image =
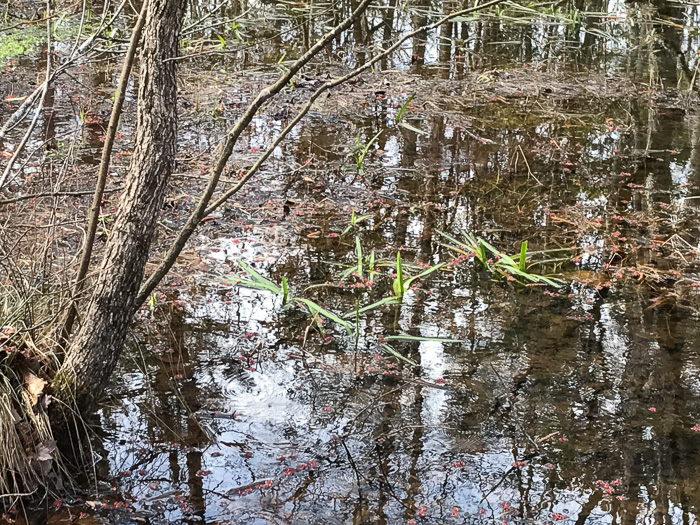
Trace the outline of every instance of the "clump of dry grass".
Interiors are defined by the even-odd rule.
[[[32,493],[42,484],[42,479],[51,467],[55,447],[47,414],[42,405],[41,394],[37,396],[35,389],[40,386],[41,380],[28,387],[17,385],[16,378],[7,375],[10,370],[5,366],[0,366],[0,435],[4,437],[0,442],[0,498],[19,493]]]
[[[45,318],[48,312],[43,296],[22,293],[21,289],[12,285],[8,279],[0,288],[3,300],[0,304],[0,437],[0,502],[6,504],[8,499],[36,491],[43,483],[54,462],[55,444],[47,411],[49,399],[47,382],[42,371],[50,356],[47,352],[41,352],[35,341],[38,332],[27,329],[27,312],[31,312],[35,324]]]
[[[7,378],[0,374],[0,435],[4,436],[0,443],[0,495],[5,495],[15,492],[22,486],[31,486],[33,481],[30,475],[28,460],[16,430],[16,419],[12,401],[13,391],[7,384]]]

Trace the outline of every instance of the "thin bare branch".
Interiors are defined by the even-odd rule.
[[[51,58],[52,52],[51,29],[51,22],[49,19],[51,11],[51,0],[47,0],[46,5],[46,15],[47,19],[46,26],[47,37],[46,50],[46,68],[45,79],[38,106],[36,109],[33,119],[31,123],[7,164],[0,180],[0,192],[8,180],[9,176],[16,161],[26,145],[38,122],[39,116],[42,112],[48,89],[52,75],[51,66],[52,68]]]
[[[315,91],[308,102],[280,134],[273,143],[258,159],[245,175],[239,180],[235,186],[226,192],[213,204],[209,205],[220,176],[232,152],[233,143],[230,150],[225,146],[213,171],[212,176],[205,192],[200,199],[197,209],[193,212],[160,265],[142,287],[137,302],[143,303],[170,269],[189,238],[203,217],[215,210],[239,190],[256,172],[293,128],[309,111],[319,96],[329,89],[344,83],[369,69],[375,64],[395,51],[407,40],[427,31],[434,29],[457,17],[464,16],[496,5],[505,0],[492,0],[483,4],[446,15],[435,22],[421,27],[404,35],[390,47],[350,73],[327,82]],[[242,120],[239,120],[229,134],[229,142],[233,132]],[[286,75],[279,79],[274,86],[278,85]],[[356,11],[350,18],[360,14]],[[266,91],[262,91],[258,98]],[[204,203],[204,209],[200,208]]]
[[[123,63],[116,96],[105,137],[97,178],[97,182],[89,212],[88,225],[81,255],[81,259],[74,291],[74,297],[79,297],[89,267],[98,225],[101,205],[106,185],[113,147],[117,132],[131,72],[145,22],[149,1],[145,0],[143,4],[139,17],[133,30],[128,51]],[[68,313],[58,343],[64,343],[70,335],[77,312],[77,308],[74,302]]]
[[[106,13],[102,19],[99,28],[77,48],[75,46],[70,56],[64,60],[62,65],[56,68],[48,79],[48,83],[52,82],[56,77],[65,71],[86,51],[91,48],[96,39],[100,36],[106,27],[111,26],[121,12],[127,0],[123,1],[109,20],[106,19]],[[33,91],[23,102],[20,106],[8,119],[0,129],[0,139],[20,123],[22,119],[34,104],[45,88],[46,80]],[[51,20],[50,16],[47,20]]]
[[[373,0],[363,0],[353,12],[342,22],[325,35],[285,71],[274,84],[262,90],[228,133],[226,140],[219,158],[212,169],[209,182],[196,207],[186,222],[165,258],[165,262],[149,278],[142,288],[137,299],[138,304],[143,302],[167,273],[190,237],[205,214],[207,208],[235,146],[237,140],[253,119],[263,104],[282,90],[294,76],[301,69],[330,43],[352,25],[371,4]]]
[[[67,191],[45,192],[19,196],[4,200],[0,200],[0,205],[6,205],[28,200],[50,197],[75,196],[80,196],[93,195],[95,191],[89,190],[85,191]],[[122,189],[118,188],[119,189],[105,190],[105,193],[109,193],[119,191]]]

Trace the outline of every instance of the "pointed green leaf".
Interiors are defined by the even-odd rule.
[[[519,270],[524,272],[525,270],[526,272],[526,257],[527,253],[528,241],[526,240],[521,242],[521,247],[519,263]]]
[[[321,315],[339,324],[345,328],[349,334],[352,334],[352,329],[350,324],[346,321],[342,319],[337,315],[325,309],[316,303],[310,300],[302,298],[296,298],[292,299],[303,303],[313,312]]]
[[[342,316],[345,320],[353,317],[357,314],[364,313],[375,309],[381,306],[388,304],[397,304],[397,297],[387,297],[369,305],[363,307],[358,310],[353,310],[346,313]]]
[[[415,95],[413,94],[408,97],[408,98],[401,107],[397,114],[395,118],[395,122],[397,125],[400,121],[407,107],[413,99]]]
[[[404,122],[402,122],[398,125],[410,131],[411,131],[420,135],[427,136],[429,135],[429,132],[428,132]]]
[[[427,269],[415,276],[411,277],[405,281],[404,285],[407,289],[413,281],[417,279],[425,276],[444,266],[446,263],[441,263],[431,267]]]
[[[406,334],[399,334],[392,336],[386,336],[385,339],[388,340],[413,341],[426,341],[433,342],[456,343],[460,343],[464,341],[457,339],[435,337],[431,337],[413,336]]]
[[[274,283],[260,274],[258,272],[245,262],[239,259],[238,263],[241,267],[254,281],[267,286],[270,290],[276,292],[274,293],[282,294],[282,289]]]
[[[379,347],[384,349],[396,357],[400,359],[413,366],[419,366],[417,363],[407,357],[404,356],[396,350],[391,346],[385,343],[380,343]]]
[[[404,297],[405,287],[403,279],[403,272],[401,262],[401,256],[400,252],[397,252],[396,269],[396,278],[393,283],[393,289],[395,296],[401,300]]]

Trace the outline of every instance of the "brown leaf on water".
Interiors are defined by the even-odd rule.
[[[47,384],[45,380],[40,378],[27,370],[24,374],[25,387],[31,398],[32,406],[36,406]]]

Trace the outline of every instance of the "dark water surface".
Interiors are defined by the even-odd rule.
[[[77,523],[396,523],[449,523],[694,524],[700,519],[700,351],[698,254],[700,239],[700,119],[696,109],[700,7],[680,2],[568,2],[550,17],[493,19],[456,23],[413,42],[380,68],[395,71],[332,95],[280,148],[249,190],[200,230],[152,307],[143,310],[99,418],[95,468],[101,480],[89,506],[65,506],[49,514],[51,524],[86,513]],[[208,153],[250,95],[246,87],[300,53],[322,30],[330,5],[275,4],[225,6],[213,20],[240,15],[242,41],[259,32],[284,33],[264,46],[184,61],[183,101],[201,108],[199,116],[183,117],[181,147],[190,174],[199,172],[197,152]],[[512,256],[527,239],[532,260],[550,261],[530,269],[559,277],[563,287],[526,286],[491,275],[473,260],[464,260],[415,281],[401,306],[387,305],[350,319],[355,336],[327,318],[321,331],[298,304],[286,305],[273,293],[220,284],[243,259],[275,283],[286,277],[293,292],[339,314],[390,296],[397,250],[409,265],[407,273],[458,257],[438,231],[456,237],[473,232]],[[363,62],[374,49],[436,13],[456,8],[449,4],[413,4],[401,10],[391,1],[371,14],[324,58],[337,70]],[[293,103],[321,76],[322,66],[299,80],[286,103],[258,118],[236,153],[235,169],[246,166],[279,132]],[[372,289],[350,287],[352,276],[338,286],[342,269],[356,263],[356,238],[384,264]],[[189,206],[192,179],[176,178],[175,196],[163,221],[173,227]],[[351,154],[359,139],[363,145],[382,130],[359,174]],[[392,348],[417,364],[413,367],[381,346],[385,337],[406,333],[426,340],[391,341]],[[395,124],[398,107],[416,93],[403,118],[410,128]],[[352,207],[368,218],[346,233]],[[58,119],[55,134],[68,133],[76,123]],[[210,111],[221,99],[226,108],[219,118]],[[94,84],[108,87],[113,80],[105,75]]]

